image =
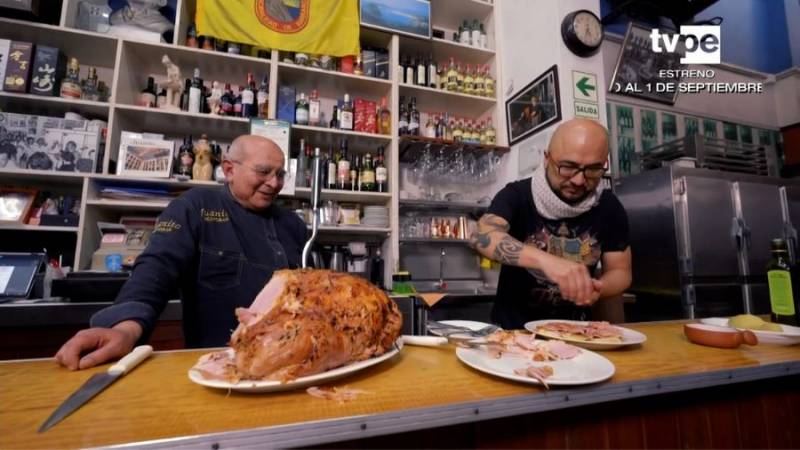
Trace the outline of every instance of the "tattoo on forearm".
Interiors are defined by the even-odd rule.
[[[487,214],[481,218],[480,223],[484,228],[489,229],[486,231],[501,231],[506,232],[511,228],[507,221],[498,216],[491,214]]]
[[[487,249],[491,242],[491,239],[488,233],[475,232],[471,235],[469,245],[474,249],[478,250],[483,249],[483,250]]]
[[[524,247],[522,243],[509,236],[505,236],[496,246],[493,255],[493,259],[502,263],[512,265],[518,265],[521,253]]]

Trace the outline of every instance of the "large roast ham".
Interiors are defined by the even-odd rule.
[[[205,378],[231,381],[246,380],[277,380],[284,381],[329,370],[353,362],[378,356],[390,350],[401,333],[402,317],[396,305],[385,293],[362,278],[344,273],[321,270],[277,270],[249,308],[237,308],[236,315],[240,324],[231,336],[230,345],[236,357],[231,359],[227,350],[203,356],[195,367]]]

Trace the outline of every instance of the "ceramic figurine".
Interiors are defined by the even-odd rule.
[[[160,87],[165,90],[166,90],[167,96],[163,109],[180,110],[180,98],[183,88],[183,82],[181,76],[181,72],[179,67],[171,61],[167,54],[162,56],[162,63],[166,68],[167,75],[166,80],[160,83]]]
[[[206,136],[204,133],[194,146],[194,155],[195,159],[191,177],[195,180],[208,181],[212,181],[213,167],[211,160],[211,149]]]

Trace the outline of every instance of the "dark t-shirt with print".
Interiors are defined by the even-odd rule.
[[[525,244],[534,245],[541,250],[574,261],[584,263],[595,278],[602,253],[624,251],[628,246],[628,222],[626,212],[617,198],[608,189],[602,193],[598,205],[582,215],[570,219],[549,220],[540,216],[534,204],[530,177],[507,185],[494,197],[488,212],[506,220],[510,226],[509,235]],[[492,320],[507,329],[522,328],[527,321],[546,319],[590,320],[590,309],[562,299],[557,286],[546,279],[542,272],[506,265],[502,265],[495,304],[492,313]]]

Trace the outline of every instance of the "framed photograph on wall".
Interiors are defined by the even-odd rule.
[[[557,66],[554,65],[506,101],[506,113],[510,146],[536,133],[537,131],[561,120],[560,98],[558,80]]]
[[[170,178],[172,169],[175,141],[143,138],[140,133],[122,132],[121,134],[119,152],[117,163],[117,174],[125,176],[156,178]]]
[[[0,188],[0,223],[6,223],[25,224],[37,194],[37,190],[21,188]]]
[[[652,29],[630,22],[617,61],[609,89],[611,93],[631,96],[673,105],[677,96],[677,89],[672,92],[658,92],[657,83],[673,83],[677,85],[681,77],[659,77],[659,70],[677,70],[686,67],[679,62],[685,52],[685,45],[683,41],[678,43],[676,52],[670,53],[663,51],[659,53],[653,52],[650,35]]]
[[[360,24],[366,27],[418,37],[431,38],[431,6],[429,0],[360,0]]]

